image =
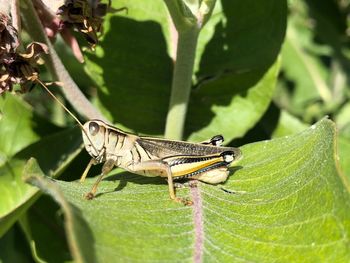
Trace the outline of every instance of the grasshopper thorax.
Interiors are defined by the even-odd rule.
[[[98,162],[103,162],[105,153],[104,147],[105,143],[105,136],[107,128],[105,123],[103,121],[99,120],[90,120],[92,121],[87,121],[83,126],[82,135],[86,151]]]

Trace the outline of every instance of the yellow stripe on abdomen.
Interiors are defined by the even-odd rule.
[[[179,177],[187,175],[207,167],[213,164],[220,162],[222,162],[222,157],[220,156],[221,157],[217,157],[207,160],[200,161],[194,162],[184,163],[171,166],[171,170],[173,178],[174,177]]]

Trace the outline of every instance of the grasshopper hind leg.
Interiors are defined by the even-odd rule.
[[[193,203],[192,201],[178,197],[176,197],[175,189],[173,179],[172,173],[169,165],[166,163],[162,161],[158,160],[149,160],[151,161],[147,161],[140,163],[134,163],[130,164],[130,167],[133,172],[140,171],[160,171],[164,173],[165,173],[167,179],[168,185],[169,194],[170,198],[176,202],[181,203],[185,205],[192,205]]]
[[[227,167],[225,166],[212,170],[207,171],[203,173],[202,173],[195,178],[198,180],[207,183],[215,185],[226,181],[229,175],[229,171]]]
[[[226,181],[229,175],[229,173],[228,166],[234,161],[235,157],[233,152],[231,151],[226,151],[222,153],[221,154],[222,159],[221,166],[217,167],[214,169],[210,169],[198,175],[196,178],[197,179],[203,182],[211,184],[217,184],[222,183]]]

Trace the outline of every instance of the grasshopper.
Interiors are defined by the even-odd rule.
[[[226,181],[229,173],[228,168],[234,160],[238,160],[241,156],[241,152],[238,148],[222,146],[224,139],[221,135],[216,135],[209,140],[199,143],[195,143],[150,137],[145,137],[139,136],[125,132],[100,120],[90,120],[83,124],[61,103],[41,81],[39,82],[49,93],[77,122],[81,128],[84,145],[86,150],[92,158],[82,175],[80,181],[84,181],[92,165],[103,163],[102,171],[92,188],[84,197],[89,200],[93,199],[97,191],[98,186],[104,176],[110,172],[114,167],[120,167],[132,173],[150,177],[159,176],[167,179],[170,198],[175,201],[188,205],[193,202],[176,197],[174,186],[174,180],[186,178],[187,179],[194,179],[211,184],[218,184]]]

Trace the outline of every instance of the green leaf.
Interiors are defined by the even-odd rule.
[[[88,226],[85,221],[81,216],[81,211],[70,204],[66,201],[62,193],[56,184],[53,183],[52,179],[47,178],[49,177],[44,178],[41,171],[39,175],[35,174],[37,169],[37,168],[33,162],[27,166],[28,168],[25,174],[26,178],[26,181],[42,189],[53,197],[57,203],[61,206],[63,211],[65,214],[65,225],[70,248],[72,255],[76,262],[96,262],[94,251],[92,248],[93,244],[93,239]]]
[[[282,52],[282,66],[284,71],[285,77],[292,81],[295,86],[294,91],[292,88],[290,101],[288,106],[292,112],[296,112],[301,114],[310,103],[318,99],[322,99],[326,102],[329,103],[332,99],[329,87],[326,81],[327,73],[326,69],[322,64],[318,57],[308,51],[314,47],[314,45],[310,43],[305,44],[300,40],[298,28],[294,23],[290,23],[286,40]],[[310,39],[313,36],[309,35]]]
[[[0,97],[0,110],[3,115],[0,119],[0,133],[2,138],[5,138],[0,141],[0,165],[6,160],[25,147],[39,139],[39,135],[35,132],[33,128],[35,125],[33,118],[33,114],[31,108],[19,98],[10,94],[5,95]]]
[[[286,26],[286,1],[248,1],[243,5],[238,1],[232,1],[222,0],[220,5],[214,13],[201,34],[201,38],[206,39],[207,43],[199,39],[198,53],[201,57],[197,58],[198,68],[196,75],[197,80],[196,87],[193,91],[189,108],[186,126],[186,133],[190,140],[200,141],[208,138],[214,134],[221,133],[227,141],[243,136],[248,130],[252,128],[263,115],[271,101],[279,69],[279,63],[276,59],[279,53],[284,38]],[[254,47],[259,42],[259,48]]]
[[[350,104],[348,101],[337,113],[335,117],[335,121],[337,125],[338,135],[338,142],[339,162],[340,166],[342,170],[349,179],[350,179]]]
[[[81,133],[79,129],[69,129],[64,131],[47,137],[29,146],[14,156],[11,160],[4,163],[0,168],[0,194],[0,236],[2,236],[8,229],[37,198],[38,190],[24,183],[22,179],[22,173],[27,160],[32,157],[36,158],[41,168],[45,173],[55,177],[64,170],[69,163],[81,152]]]
[[[29,145],[37,141],[42,137],[44,137],[53,132],[57,132],[58,128],[54,125],[33,112],[33,108],[20,97],[8,93],[0,97],[0,135],[3,139],[0,142],[0,166],[7,160],[8,160],[15,154]]]
[[[273,94],[279,70],[279,60],[265,73],[265,70],[236,74],[232,76],[224,77],[212,84],[208,84],[193,92],[191,103],[189,106],[189,112],[187,120],[187,133],[190,141],[202,141],[207,139],[218,133],[222,134],[227,142],[235,138],[242,137],[259,120],[270,104]],[[220,89],[214,87],[218,85]]]
[[[349,139],[350,139],[350,102],[348,102],[340,109],[335,117],[335,122],[336,122],[339,133],[340,134],[345,137]]]
[[[87,54],[86,64],[89,75],[93,76],[98,86],[99,105],[103,107],[112,122],[116,122],[121,126],[145,134],[162,134],[165,126],[165,120],[169,102],[172,67],[172,62],[167,53],[167,46],[165,38],[162,33],[162,27],[160,21],[166,21],[167,16],[165,4],[161,1],[155,1],[145,6],[143,1],[132,0],[134,1],[118,1],[118,6],[127,6],[129,11],[123,18],[121,13],[108,16],[104,25],[104,35],[96,49],[95,53]]]
[[[259,262],[263,261],[312,262],[346,262],[350,260],[349,242],[350,228],[350,207],[349,184],[347,180],[339,175],[336,168],[334,139],[335,133],[334,122],[324,119],[308,129],[296,135],[246,145],[241,148],[244,158],[226,183],[217,187],[200,183],[197,188],[179,190],[178,195],[191,197],[194,202],[193,207],[184,207],[169,200],[166,183],[162,179],[142,177],[119,171],[113,176],[107,177],[100,185],[97,197],[91,201],[84,200],[81,196],[89,190],[95,179],[90,179],[83,185],[73,182],[53,181],[40,177],[32,177],[32,182],[53,196],[64,208],[66,220],[73,220],[73,226],[77,227],[75,215],[79,215],[78,220],[85,222],[76,229],[69,229],[67,224],[67,235],[76,235],[74,240],[79,240],[83,237],[81,231],[92,232],[93,242],[80,247],[82,254],[93,248],[97,262],[104,262],[113,258],[119,261],[170,261],[174,262],[215,261],[222,262],[245,261]]]
[[[199,69],[197,75],[198,79],[209,77],[215,77],[222,75],[238,74],[242,72],[259,70],[263,69],[267,70],[275,61],[280,51],[285,35],[287,16],[287,8],[286,1],[277,1],[271,0],[262,2],[253,0],[245,1],[244,5],[241,1],[221,0],[221,11],[219,5],[217,10],[213,15],[213,19],[209,21],[204,30],[214,31],[210,40],[206,43],[200,43],[205,45],[205,49],[202,55]],[[259,48],[255,48],[257,43],[259,43]]]
[[[344,68],[344,70],[348,70],[350,65],[348,59],[344,54],[345,49],[348,49],[347,41],[344,41],[344,37],[346,37],[348,28],[347,14],[345,6],[330,0],[324,1],[322,3],[316,4],[312,1],[306,0],[308,13],[310,18],[314,20],[314,26],[313,30],[315,33],[316,37],[329,46],[335,54],[332,54],[333,59],[339,60]]]
[[[274,131],[273,132],[272,137],[274,138],[291,135],[300,132],[308,127],[307,126],[307,125],[303,123],[298,119],[286,111],[281,111],[277,125]]]
[[[347,51],[346,41],[343,40],[346,34],[345,25],[345,10],[342,5],[333,1],[326,0],[319,4],[316,4],[311,1],[291,1],[287,35],[285,43],[282,50],[282,74],[276,94],[276,102],[283,108],[294,114],[299,115],[305,122],[312,122],[327,114],[336,114],[337,109],[345,102],[346,98],[347,78],[346,74],[349,70],[349,62],[345,55]]]
[[[53,202],[51,198],[47,196],[41,196],[35,204],[28,209],[25,215],[19,219],[22,230],[25,234],[27,240],[27,244],[29,244],[32,251],[32,256],[35,261],[39,263],[46,262],[54,263],[67,262],[71,262],[72,260],[65,235],[62,212],[59,206]]]
[[[262,2],[252,1],[244,5],[237,1],[217,1],[216,10],[201,32],[198,42],[196,61],[195,87],[192,91],[186,125],[186,136],[193,140],[205,139],[219,132],[229,140],[241,136],[254,125],[263,114],[271,100],[278,69],[277,57],[284,37],[286,25],[286,2],[270,0]],[[139,0],[118,1],[118,6],[127,6],[129,10],[128,14],[117,14],[108,16],[104,25],[105,33],[95,54],[88,54],[86,60],[87,69],[94,78],[99,89],[99,103],[113,122],[124,128],[145,134],[163,134],[168,107],[172,74],[172,65],[171,54],[174,49],[174,41],[171,36],[167,13],[163,1],[154,1],[146,6]],[[241,122],[238,130],[236,121]],[[260,43],[259,49],[255,47],[256,43]]]
[[[0,262],[3,263],[12,262],[31,263],[33,262],[30,257],[30,252],[27,245],[24,241],[24,237],[19,227],[15,225],[15,227],[12,227],[5,235],[0,238]]]
[[[338,139],[338,145],[339,159],[339,163],[342,170],[349,180],[350,180],[350,139],[343,136],[339,136]]]

